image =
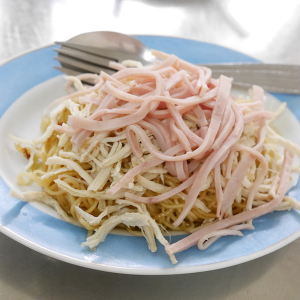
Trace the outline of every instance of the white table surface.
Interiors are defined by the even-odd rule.
[[[300,64],[300,0],[275,1],[259,0],[210,0],[199,1],[195,0],[110,0],[0,0],[0,63],[19,53],[49,44],[56,40],[65,40],[84,32],[102,30],[109,30],[132,34],[164,35],[189,38],[219,44],[245,53],[265,62]],[[81,268],[45,256],[21,245],[0,233],[0,299],[120,299],[124,300],[131,299],[225,299],[232,300],[243,299],[248,300],[273,299],[300,299],[300,243],[299,239],[284,248],[266,256],[244,264],[220,270],[194,274],[170,276],[138,276],[114,274]]]

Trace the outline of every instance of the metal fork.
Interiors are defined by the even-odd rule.
[[[262,86],[266,90],[270,92],[296,94],[300,94],[300,66],[296,65],[270,64],[256,63],[228,63],[224,64],[207,64],[203,65],[212,69],[212,74],[214,78],[218,78],[222,74],[234,78],[233,84],[238,87],[249,88],[254,84]],[[117,71],[109,67],[109,61],[121,62],[128,59],[140,61],[144,65],[153,63],[154,59],[150,51],[146,46],[137,52],[126,52],[115,49],[105,49],[69,42],[56,42],[62,47],[54,50],[58,52],[58,57],[54,58],[60,62],[61,67],[55,66],[53,67],[64,73],[70,75],[76,75],[84,73],[95,73],[99,74],[102,71],[112,74]]]

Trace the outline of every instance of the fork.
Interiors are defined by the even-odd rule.
[[[209,67],[212,71],[212,76],[217,78],[222,74],[234,79],[233,84],[238,87],[249,88],[255,84],[261,86],[267,91],[277,93],[300,94],[300,66],[296,65],[273,64],[255,63],[226,63],[224,64],[203,64],[203,66]],[[54,58],[60,62],[61,67],[55,66],[53,67],[68,75],[78,75],[84,73],[99,73],[103,71],[109,74],[117,72],[109,66],[109,62],[113,61],[117,62],[121,62],[128,59],[140,61],[144,65],[153,63],[155,59],[152,55],[150,50],[144,45],[143,51],[136,52],[126,52],[115,49],[107,49],[69,42],[55,42],[62,47],[58,49],[53,49],[58,53],[58,57]]]

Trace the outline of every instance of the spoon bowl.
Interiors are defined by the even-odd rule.
[[[131,36],[124,34],[116,32],[106,31],[98,31],[94,32],[90,32],[81,34],[71,38],[67,41],[76,44],[84,45],[93,47],[98,48],[121,52],[128,53],[140,58],[141,63],[144,65],[150,64],[154,62],[155,58],[151,53],[151,50],[147,46],[137,39]]]

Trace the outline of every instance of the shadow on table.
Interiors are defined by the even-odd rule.
[[[274,276],[269,275],[286,254],[291,245],[266,256],[244,264],[224,269],[202,273],[168,276],[145,276],[123,275],[103,272],[87,269],[72,265],[50,258],[25,247],[19,244],[0,233],[0,299],[46,299],[103,299],[107,300],[114,299],[120,299],[124,300],[131,299],[182,299],[186,300],[193,299],[238,299],[242,296],[246,299],[249,288],[259,284],[265,277]]]

